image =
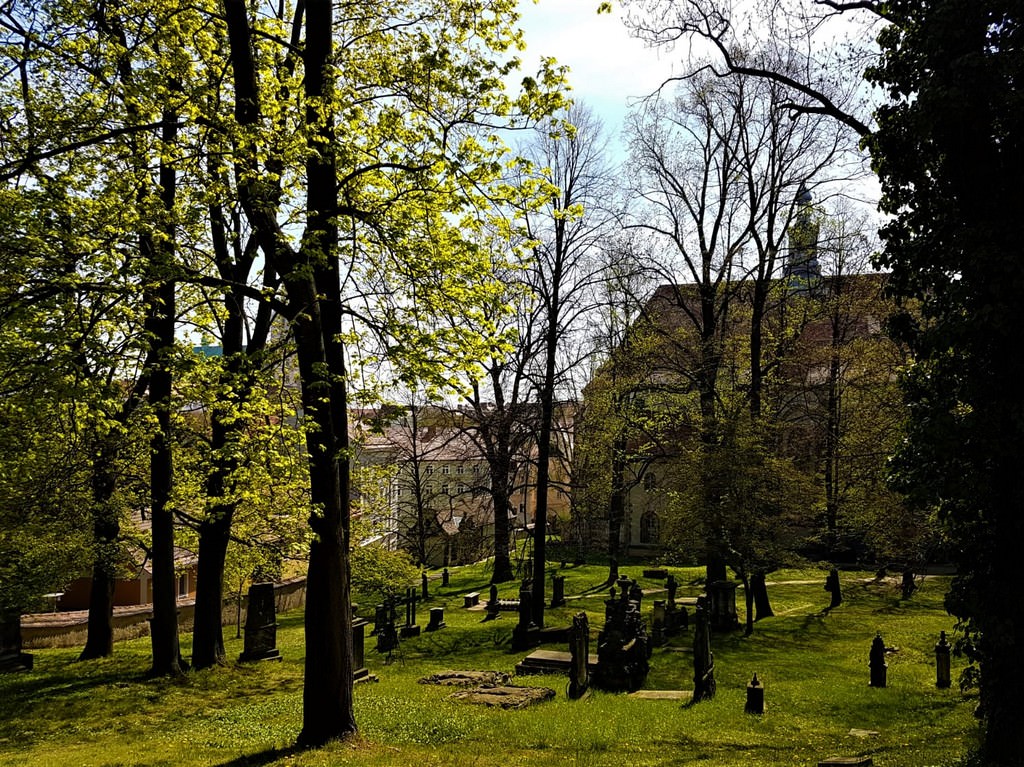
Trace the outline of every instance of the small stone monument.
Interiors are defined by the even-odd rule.
[[[568,697],[573,700],[578,699],[586,692],[590,684],[588,663],[589,657],[589,622],[585,612],[581,612],[573,617],[569,644],[571,660],[570,665],[570,680],[568,692]]]
[[[446,566],[442,571],[442,587],[448,587],[449,585],[450,576],[449,571]]]
[[[652,633],[651,638],[653,646],[660,646],[666,643],[666,616],[667,616],[665,600],[654,600],[653,604],[652,621]]]
[[[377,641],[376,648],[378,652],[386,653],[390,653],[398,647],[399,643],[399,636],[395,624],[395,601],[394,597],[389,597],[386,601],[384,607],[384,620],[375,630]]]
[[[550,606],[554,608],[565,606],[566,602],[564,593],[565,575],[554,575],[552,579],[552,597]]]
[[[869,658],[870,678],[869,686],[882,688],[886,687],[887,665],[885,658],[885,647],[884,642],[879,631],[872,642]]]
[[[370,633],[370,636],[376,636],[382,629],[389,619],[389,609],[388,605],[383,603],[375,605],[374,622],[374,626]]]
[[[948,689],[951,685],[951,679],[950,646],[946,638],[945,631],[941,631],[939,642],[935,645],[936,667],[936,686],[941,689]]]
[[[368,625],[368,621],[358,618],[354,618],[352,622],[353,674],[353,681],[358,682],[369,680],[371,676],[368,670],[365,666],[365,626]]]
[[[408,587],[406,593],[405,603],[406,611],[406,617],[405,624],[400,631],[401,638],[407,638],[419,636],[421,632],[421,628],[417,624],[416,609],[416,605],[418,597],[415,587]]]
[[[426,572],[424,571],[421,577],[421,597],[424,601],[429,599],[428,582],[428,577]]]
[[[524,580],[520,588],[519,595],[518,622],[512,633],[512,649],[517,651],[530,648],[539,645],[541,640],[540,629],[532,620],[532,603],[533,593],[531,580]]]
[[[749,714],[762,715],[764,712],[764,687],[759,681],[756,673],[754,673],[752,680],[748,683],[745,707],[745,712]]]
[[[274,584],[270,582],[251,584],[249,590],[244,639],[244,648],[239,657],[239,661],[281,660],[280,652],[276,647],[276,608]]]
[[[694,689],[692,701],[697,702],[712,699],[716,692],[713,655],[711,648],[711,631],[707,605],[707,595],[701,595],[697,601],[694,624],[695,624],[693,651],[694,663]]]
[[[843,599],[838,570],[832,567],[827,577],[824,590],[831,594],[829,609],[837,607],[842,603]]]
[[[638,610],[641,609],[643,598],[643,590],[637,581],[633,580],[630,584],[629,593],[629,599],[636,604]]]
[[[22,652],[22,641],[20,621],[20,615],[16,610],[0,614],[0,673],[32,670],[34,658],[32,654]]]
[[[428,625],[425,630],[428,632],[432,632],[447,627],[444,618],[444,607],[442,606],[430,608],[430,617]]]
[[[739,584],[734,581],[716,581],[708,585],[707,594],[709,601],[709,620],[711,628],[718,631],[731,631],[739,628],[739,622],[736,607],[736,591]]]
[[[490,584],[489,598],[486,607],[487,612],[484,621],[494,620],[500,618],[500,604],[498,596],[498,589],[496,584]]]
[[[610,589],[610,597],[606,602],[606,619],[604,629],[598,634],[597,663],[593,680],[596,687],[609,691],[635,691],[641,687],[648,673],[651,649],[645,625],[636,603],[629,598],[629,579],[620,579],[620,596],[616,599],[616,588]]]

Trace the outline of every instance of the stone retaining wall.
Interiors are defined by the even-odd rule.
[[[25,649],[39,648],[84,646],[87,636],[88,611],[69,611],[67,612],[43,613],[21,616],[22,645]],[[114,641],[137,638],[150,635],[148,619],[152,613],[151,605],[116,607],[113,614]],[[274,585],[278,614],[304,606],[306,577],[297,577]],[[247,596],[243,595],[239,619],[239,607],[235,597],[226,598],[222,610],[222,625],[233,625],[239,620],[245,625]],[[194,600],[183,600],[178,602],[179,630],[188,631],[192,628],[194,612]]]

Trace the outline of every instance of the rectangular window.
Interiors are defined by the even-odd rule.
[[[450,473],[450,465],[446,464],[444,464],[441,468],[441,473],[444,475],[449,475]]]

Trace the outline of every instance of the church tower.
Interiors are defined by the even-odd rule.
[[[814,295],[818,292],[821,282],[821,272],[817,257],[819,225],[815,220],[811,193],[802,183],[796,197],[797,210],[789,231],[789,249],[784,266],[784,280],[792,292]]]

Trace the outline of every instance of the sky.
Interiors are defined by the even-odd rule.
[[[678,60],[678,54],[647,48],[641,41],[631,37],[623,23],[621,11],[616,2],[612,13],[597,14],[598,0],[520,0],[519,9],[522,16],[519,23],[527,43],[527,49],[522,55],[524,73],[535,72],[540,56],[552,56],[570,68],[569,79],[575,99],[586,104],[603,119],[608,136],[613,142],[617,141],[631,101],[650,93],[672,73],[673,60]]]

